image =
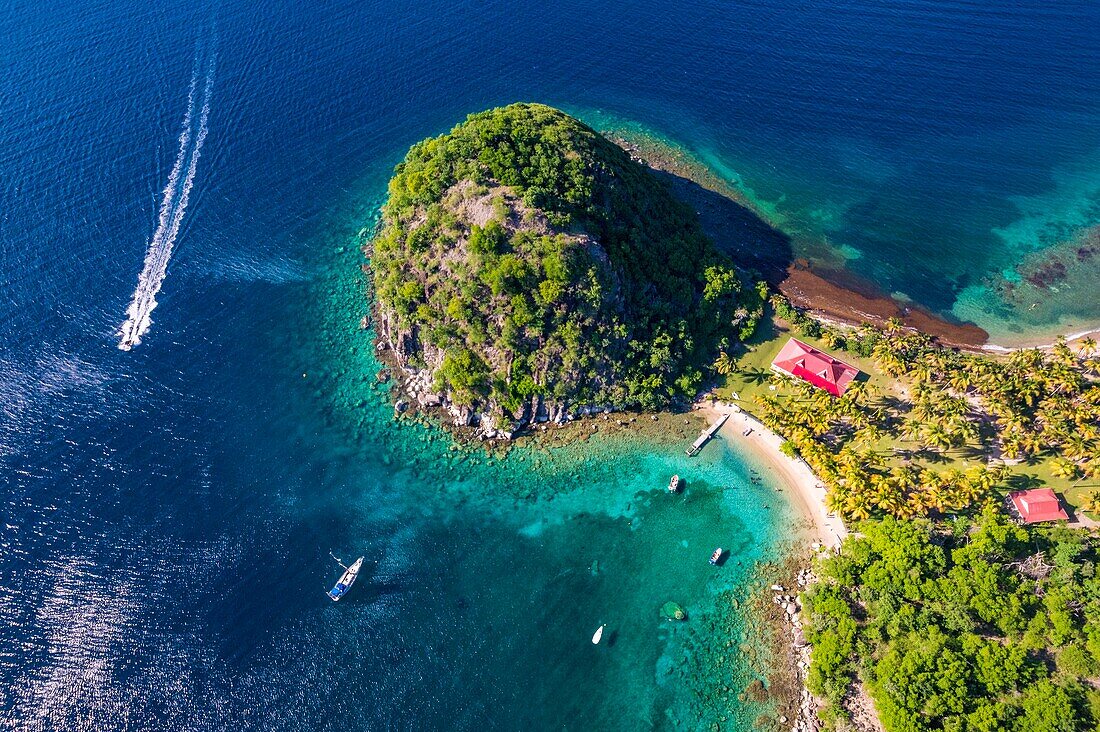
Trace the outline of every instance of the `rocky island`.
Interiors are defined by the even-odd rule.
[[[667,184],[609,140],[567,114],[542,104],[516,104],[472,115],[445,135],[414,144],[391,180],[380,229],[369,246],[380,352],[403,374],[402,382],[420,406],[448,408],[459,426],[478,426],[485,434],[508,436],[524,425],[543,420],[561,421],[596,410],[635,407],[654,410],[694,396],[719,353],[750,334],[762,310],[762,293],[745,282],[732,261],[718,251],[702,230],[695,212],[672,195]]]

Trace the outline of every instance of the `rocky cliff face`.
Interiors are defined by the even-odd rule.
[[[436,378],[445,361],[448,344],[422,337],[423,325],[400,317],[391,303],[379,301],[376,307],[376,320],[380,346],[390,354],[392,363],[401,371],[400,385],[405,394],[405,408],[438,409],[447,412],[455,426],[476,428],[479,435],[489,438],[510,438],[523,427],[544,422],[559,423],[596,412],[611,411],[611,406],[571,405],[565,399],[549,399],[540,393],[531,394],[528,398],[503,404],[491,394],[468,403],[456,403],[447,386]],[[512,241],[519,237],[550,237],[563,247],[579,252],[602,269],[608,289],[606,296],[613,302],[618,299],[618,282],[608,266],[608,257],[602,246],[585,233],[571,233],[555,229],[543,212],[526,205],[511,189],[493,181],[477,185],[464,179],[443,194],[444,205],[452,220],[456,236],[434,266],[437,278],[454,282],[470,276],[471,262],[480,256],[470,249],[472,234],[490,225],[499,226],[501,238]],[[478,355],[494,371],[506,373],[511,369],[515,353],[486,342]],[[507,327],[510,311],[508,298],[493,294],[491,287],[486,296],[498,300],[487,325],[497,333]],[[594,383],[607,382],[610,376],[598,370],[589,376]]]
[[[450,398],[446,389],[440,389],[434,375],[442,363],[444,352],[437,348],[421,349],[415,328],[402,330],[380,309],[376,316],[379,352],[397,373],[397,384],[401,394],[395,403],[395,411],[403,413],[413,410],[435,412],[445,416],[450,424],[458,428],[468,428],[480,439],[511,439],[526,427],[548,422],[559,424],[586,416],[616,411],[613,406],[579,405],[550,401],[537,394],[522,403],[518,411],[505,413],[502,406],[490,398],[473,405],[458,405]]]

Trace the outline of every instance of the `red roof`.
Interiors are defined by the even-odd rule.
[[[793,377],[801,379],[836,396],[842,395],[849,383],[860,374],[858,369],[835,358],[830,355],[792,337],[772,362],[772,367]]]
[[[1068,520],[1068,515],[1062,507],[1054,491],[1048,488],[1018,491],[1009,494],[1010,498],[1026,524],[1048,521]]]

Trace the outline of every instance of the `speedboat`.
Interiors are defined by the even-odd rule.
[[[327,594],[334,602],[339,600],[346,594],[357,578],[359,572],[364,559],[362,556],[349,566],[345,566],[341,563],[345,570],[335,585]]]
[[[673,475],[668,486],[668,491],[671,493],[678,493],[680,489],[681,483],[681,478],[677,475]]]
[[[708,562],[712,565],[717,565],[723,554],[723,550],[720,546],[714,550]]]

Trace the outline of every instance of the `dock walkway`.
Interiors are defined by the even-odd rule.
[[[699,453],[702,448],[718,431],[729,418],[729,414],[723,414],[715,423],[703,431],[699,437],[695,441],[685,452],[689,457],[694,456]]]

